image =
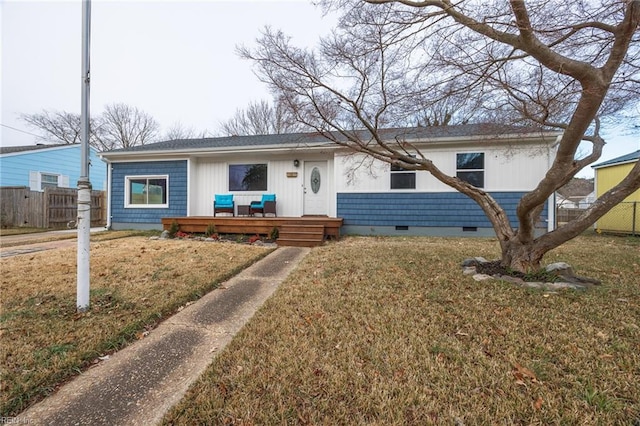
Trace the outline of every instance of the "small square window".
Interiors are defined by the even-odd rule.
[[[48,187],[52,187],[55,188],[59,186],[59,176],[57,175],[41,173],[41,189],[44,189]]]

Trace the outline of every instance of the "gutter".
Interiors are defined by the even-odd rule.
[[[314,145],[306,145],[302,144],[296,145],[250,145],[227,147],[188,148],[172,149],[110,152],[99,154],[101,158],[122,158],[129,157],[133,158],[152,157],[166,157],[204,155],[222,155],[248,152],[291,153],[301,150],[315,151],[326,149],[340,150],[348,148],[329,141]],[[557,132],[546,132],[544,133],[533,133],[494,135],[483,136],[477,139],[471,139],[467,136],[444,137],[429,139],[406,139],[407,142],[414,144],[432,144],[445,145],[449,143],[464,143],[488,141],[517,142],[524,140],[542,140],[543,142],[552,137],[557,141],[560,136]]]

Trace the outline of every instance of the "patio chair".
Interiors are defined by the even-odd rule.
[[[229,194],[223,195],[219,194],[215,194],[214,199],[213,208],[214,206],[214,218],[216,215],[216,213],[230,213],[235,217],[235,206],[233,198],[233,194]]]
[[[250,205],[250,212],[252,215],[256,213],[261,213],[263,216],[267,214],[272,214],[276,216],[276,194],[263,194],[261,201],[252,201]]]

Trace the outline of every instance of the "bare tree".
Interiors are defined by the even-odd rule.
[[[240,109],[236,111],[234,117],[220,124],[220,133],[227,135],[261,135],[272,134],[293,133],[300,132],[308,128],[295,120],[295,118],[291,112],[287,110],[285,103],[279,101],[273,106],[267,101],[263,100],[258,102],[251,102],[246,109]]]
[[[159,126],[155,119],[146,113],[136,108],[122,103],[107,105],[103,113],[90,119],[90,145],[99,150],[103,151],[145,144],[153,141],[157,138]],[[67,144],[80,143],[80,115],[64,111],[45,111],[41,113],[29,114],[23,114],[20,118],[32,127],[42,132],[41,140],[46,142]]]
[[[104,151],[112,150],[118,148],[125,148],[142,145],[155,141],[159,134],[159,125],[153,117],[137,108],[121,103],[115,103],[107,105],[99,120],[100,131],[98,133],[100,136],[98,143],[100,144],[99,150]]]
[[[197,135],[195,130],[191,127],[186,127],[180,122],[175,122],[166,132],[163,138],[166,140],[171,140],[186,139],[195,138]],[[202,136],[204,138],[204,131]]]
[[[260,76],[296,115],[296,119],[321,133],[337,144],[403,168],[428,171],[437,179],[473,199],[482,209],[492,224],[501,246],[503,264],[521,272],[538,269],[545,253],[580,234],[611,208],[640,187],[640,161],[620,183],[603,195],[578,218],[537,238],[534,233],[535,224],[549,197],[584,168],[600,157],[604,141],[600,135],[599,117],[619,111],[638,96],[640,77],[640,50],[639,46],[640,0],[598,2],[578,0],[567,2],[542,0],[525,2],[521,0],[470,1],[430,0],[373,0],[356,2],[348,0],[324,0],[325,9],[343,11],[339,26],[315,51],[294,47],[283,33],[266,28],[255,49],[242,48],[239,53],[257,64]],[[505,211],[490,194],[454,176],[447,175],[421,151],[414,158],[409,151],[415,149],[402,140],[390,143],[382,138],[379,130],[394,123],[405,122],[419,116],[418,108],[453,96],[464,96],[481,102],[485,118],[496,115],[512,123],[533,124],[563,130],[554,162],[537,187],[523,196],[517,208],[518,227],[512,227]],[[575,156],[582,142],[590,143],[590,152],[579,160]],[[353,129],[365,129],[365,137],[361,139]]]
[[[81,143],[80,128],[80,115],[71,113],[64,111],[50,111],[44,110],[43,112],[32,114],[23,114],[19,117],[31,127],[40,131],[44,134],[40,138],[41,141],[54,143],[67,144]]]

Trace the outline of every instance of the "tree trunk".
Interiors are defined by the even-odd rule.
[[[542,249],[536,241],[522,242],[516,237],[514,237],[502,245],[501,265],[512,270],[524,273],[528,273],[537,271],[541,269],[541,262],[544,255],[548,250]]]

